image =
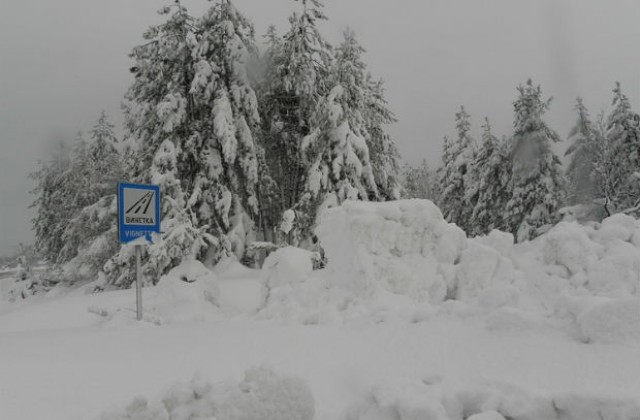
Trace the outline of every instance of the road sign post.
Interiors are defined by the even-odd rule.
[[[136,319],[141,321],[142,317],[142,284],[141,261],[141,245],[135,245],[136,261]]]
[[[160,187],[155,185],[120,183],[118,187],[118,226],[120,243],[128,243],[145,237],[147,244],[153,241],[153,233],[160,233]],[[142,277],[141,260],[142,246],[139,242],[135,246],[136,270],[136,320],[142,320]]]

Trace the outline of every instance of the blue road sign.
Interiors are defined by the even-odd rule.
[[[152,242],[151,233],[154,232],[160,233],[160,187],[156,185],[135,184],[127,183],[119,183],[118,190],[118,216],[119,238],[121,243],[127,243],[143,236],[150,242]]]

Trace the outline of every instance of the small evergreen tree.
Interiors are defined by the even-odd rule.
[[[296,0],[302,4],[302,12],[293,14],[289,19],[290,27],[284,37],[278,37],[272,27],[267,35],[266,69],[264,79],[260,87],[260,112],[262,119],[262,145],[264,149],[264,161],[273,182],[267,181],[268,186],[261,186],[273,206],[264,219],[271,225],[266,231],[273,232],[279,224],[282,214],[289,209],[295,209],[297,230],[291,234],[295,243],[310,238],[317,202],[306,191],[309,183],[307,178],[311,161],[304,158],[302,151],[303,139],[317,129],[323,119],[317,117],[319,105],[330,91],[329,76],[331,68],[331,46],[324,40],[316,26],[317,22],[327,19],[322,10],[323,5],[317,0]]]
[[[530,78],[525,85],[518,87],[519,96],[514,105],[515,116],[512,146],[512,196],[507,205],[508,229],[521,240],[530,239],[536,229],[555,221],[557,210],[563,202],[563,194],[564,188],[560,161],[551,148],[551,143],[560,141],[558,134],[547,126],[543,119],[544,113],[548,110],[551,100],[543,100],[540,86],[534,86]]]
[[[640,214],[640,178],[637,173],[640,165],[640,118],[632,112],[630,103],[627,97],[622,91],[619,82],[614,89],[613,109],[608,118],[606,136],[607,145],[610,156],[611,168],[608,188],[613,211],[629,213],[636,215]]]
[[[443,165],[440,180],[442,190],[439,205],[447,221],[457,224],[467,232],[470,215],[466,212],[469,208],[464,201],[467,196],[468,176],[472,166],[475,153],[474,149],[473,140],[470,135],[470,126],[469,115],[463,106],[455,115],[456,127],[458,134],[456,140],[452,141],[445,139],[443,158]]]
[[[50,160],[45,162],[39,162],[39,168],[29,175],[36,183],[36,187],[31,192],[35,197],[34,201],[30,206],[36,210],[36,214],[32,221],[32,226],[35,236],[35,249],[42,257],[51,262],[55,262],[64,244],[62,236],[66,223],[71,217],[67,204],[69,193],[65,180],[72,162],[71,150],[66,142],[60,142],[54,150]]]
[[[568,185],[567,192],[569,204],[582,206],[586,210],[584,218],[601,220],[604,216],[603,206],[595,204],[606,196],[602,175],[598,169],[600,159],[605,158],[603,146],[604,137],[599,134],[590,119],[588,111],[584,105],[582,99],[578,97],[575,108],[578,115],[576,123],[569,133],[569,140],[571,144],[565,153],[570,159],[567,169],[567,177]]]
[[[473,168],[472,176],[477,180],[477,187],[467,193],[472,194],[476,197],[466,201],[474,203],[470,225],[470,235],[488,234],[492,229],[505,229],[504,210],[511,196],[510,186],[511,166],[506,140],[501,142],[493,135],[489,121],[486,118],[483,127],[482,143],[478,151]]]
[[[414,167],[408,164],[403,167],[403,197],[407,198],[428,199],[432,201],[436,201],[436,196],[435,175],[431,170],[424,159],[419,166]]]

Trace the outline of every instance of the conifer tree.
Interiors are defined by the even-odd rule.
[[[470,215],[465,212],[470,208],[465,206],[465,199],[467,195],[468,174],[473,164],[474,152],[473,140],[470,135],[470,126],[469,115],[463,106],[455,115],[457,138],[453,141],[445,140],[443,159],[443,165],[440,180],[442,191],[439,204],[445,218],[451,223],[455,223],[465,230],[469,228],[468,224]]]
[[[474,170],[472,176],[476,178],[477,188],[470,190],[467,194],[474,194],[476,199],[468,200],[474,202],[473,211],[471,217],[469,234],[474,235],[488,234],[492,229],[504,229],[504,209],[511,196],[510,186],[511,170],[511,163],[508,152],[506,140],[501,142],[493,135],[489,121],[486,118],[483,126],[482,143],[479,149],[473,166]]]
[[[69,195],[69,191],[66,187],[65,179],[72,162],[72,157],[70,148],[66,142],[61,141],[56,146],[49,161],[41,161],[37,170],[29,175],[36,183],[36,187],[31,192],[36,197],[30,207],[35,208],[36,213],[32,221],[32,226],[35,236],[35,248],[39,255],[51,262],[55,262],[61,249],[64,245],[62,234],[67,222],[71,216],[66,206]]]
[[[314,206],[309,195],[305,195],[310,162],[304,159],[301,149],[304,137],[315,131],[321,120],[317,118],[318,106],[329,92],[328,78],[331,66],[331,48],[321,35],[316,24],[327,19],[322,10],[323,5],[317,0],[295,0],[302,5],[302,13],[295,13],[289,18],[290,28],[283,37],[278,37],[272,27],[267,35],[266,69],[264,79],[260,87],[260,102],[262,121],[262,145],[264,149],[264,161],[273,181],[267,189],[272,206],[265,218],[274,230],[278,224],[284,211],[295,208],[297,225],[301,231],[298,236],[310,236],[310,229],[313,223],[313,215],[309,214]]]
[[[555,221],[557,210],[563,202],[563,181],[560,161],[551,148],[552,143],[560,141],[558,134],[547,126],[543,119],[544,113],[548,110],[551,100],[543,100],[540,86],[534,86],[530,78],[526,84],[518,87],[519,96],[514,105],[515,116],[512,146],[512,196],[507,205],[508,228],[521,240],[530,239],[537,229]]]
[[[239,258],[243,256],[247,242],[253,239],[254,222],[259,214],[257,194],[258,172],[258,149],[256,134],[260,121],[256,94],[251,84],[248,72],[248,65],[257,55],[253,26],[228,0],[224,0],[213,5],[197,23],[198,29],[193,56],[196,61],[194,80],[191,85],[191,92],[198,115],[198,131],[183,148],[184,154],[196,164],[187,204],[197,217],[196,226],[208,225],[210,234],[224,239],[228,244],[227,252],[233,252]]]
[[[403,197],[406,198],[428,199],[432,201],[436,201],[435,181],[435,175],[425,160],[423,160],[420,165],[414,167],[408,164],[403,167]]]
[[[570,204],[584,206],[593,217],[598,218],[603,217],[601,206],[594,206],[595,202],[606,196],[602,188],[603,182],[598,169],[599,150],[602,146],[603,137],[599,136],[592,123],[588,111],[579,97],[576,102],[577,120],[569,135],[570,145],[565,154],[571,157],[567,168],[568,194],[568,200]]]
[[[619,82],[614,89],[613,108],[607,120],[606,140],[610,155],[611,167],[609,182],[610,197],[613,212],[622,212],[634,214],[640,214],[640,178],[637,171],[640,166],[640,118],[632,112],[630,102],[622,90]]]

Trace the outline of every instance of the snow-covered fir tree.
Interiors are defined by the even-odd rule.
[[[69,177],[75,188],[74,200],[69,203],[75,209],[73,216],[68,222],[64,230],[63,237],[65,244],[56,261],[61,264],[75,259],[87,261],[83,269],[86,274],[96,274],[105,262],[114,252],[116,239],[115,232],[117,228],[115,207],[117,183],[123,179],[123,170],[120,153],[117,148],[118,140],[114,132],[114,127],[108,120],[106,113],[102,112],[97,122],[89,132],[90,137],[87,143],[81,136],[77,142]],[[90,251],[94,253],[90,258],[84,254]],[[106,251],[95,249],[105,245]],[[84,261],[76,261],[78,267]],[[94,255],[99,253],[102,257],[98,258]],[[92,245],[96,240],[100,244]]]
[[[213,262],[233,254],[240,258],[244,254],[247,242],[252,240],[254,221],[259,212],[257,191],[258,173],[258,153],[255,136],[259,122],[257,99],[249,79],[248,64],[256,55],[253,25],[227,0],[216,1],[200,19],[193,19],[179,3],[160,11],[168,17],[166,22],[150,29],[144,36],[149,41],[133,50],[135,80],[127,95],[126,120],[129,135],[135,139],[134,153],[139,163],[132,174],[133,179],[160,184],[163,195],[163,222],[164,249],[151,246],[146,271],[156,278],[185,258],[206,258]],[[114,258],[114,267],[126,267],[128,256]],[[123,281],[120,269],[112,268],[119,281]]]
[[[254,222],[259,214],[259,205],[257,197],[258,170],[257,131],[260,121],[256,94],[249,79],[248,67],[257,55],[253,26],[228,0],[216,2],[197,22],[198,31],[193,56],[196,62],[191,92],[198,115],[198,130],[182,148],[187,160],[195,162],[193,174],[189,179],[193,184],[186,186],[189,193],[187,204],[197,217],[195,224],[199,226],[208,225],[208,232],[226,242],[220,251],[232,252],[240,258],[244,254],[247,243],[253,239]]]
[[[364,114],[366,127],[369,137],[367,142],[369,150],[371,164],[380,200],[391,200],[398,199],[400,194],[400,187],[399,176],[400,172],[399,159],[399,153],[393,140],[386,130],[386,126],[396,122],[396,118],[388,106],[384,91],[384,85],[382,80],[375,80],[371,75],[367,74],[368,89],[366,90],[368,103]]]
[[[303,139],[302,150],[305,161],[309,163],[306,190],[312,200],[320,199],[321,208],[338,204],[347,199],[362,200],[377,200],[397,197],[396,173],[397,165],[394,145],[384,130],[384,125],[393,121],[393,116],[386,106],[380,85],[372,82],[361,55],[366,51],[358,43],[352,30],[347,30],[344,34],[344,40],[336,50],[334,62],[329,80],[333,87],[327,96],[321,100],[314,118],[315,130]],[[377,177],[375,175],[370,153],[370,149],[376,151]],[[379,191],[379,184],[385,189],[384,194]]]
[[[620,84],[616,83],[614,90],[613,108],[607,119],[606,141],[610,156],[611,168],[608,181],[609,198],[611,202],[611,208],[613,212],[623,212],[636,215],[640,215],[640,177],[637,172],[640,165],[640,117],[631,110],[631,105],[627,97],[622,91]]]
[[[468,190],[467,194],[472,194],[476,196],[466,201],[474,203],[471,217],[469,234],[474,235],[488,234],[492,229],[505,229],[504,212],[507,203],[511,197],[510,183],[511,173],[511,163],[506,141],[499,141],[492,132],[489,120],[485,119],[483,127],[482,141],[476,156],[471,177],[475,179],[475,188]]]
[[[456,140],[445,139],[443,154],[443,166],[440,173],[440,182],[442,190],[440,197],[439,205],[445,218],[451,223],[455,223],[465,230],[469,228],[468,223],[472,207],[465,204],[466,193],[468,186],[468,174],[473,163],[475,153],[473,140],[470,134],[470,116],[462,106],[455,116],[457,135]]]
[[[575,109],[577,113],[577,119],[569,134],[570,145],[565,154],[570,157],[567,169],[567,179],[568,183],[567,190],[567,200],[569,204],[581,206],[585,208],[589,218],[601,219],[604,215],[604,208],[595,202],[604,198],[606,194],[603,188],[603,180],[601,174],[598,170],[600,157],[604,157],[603,143],[604,139],[594,127],[588,112],[581,98],[577,98]]]
[[[36,183],[36,187],[31,192],[35,197],[31,207],[35,209],[36,214],[32,220],[32,226],[35,237],[35,249],[46,260],[55,262],[64,244],[62,235],[68,221],[72,216],[66,204],[72,192],[67,188],[65,180],[72,163],[71,150],[67,142],[59,141],[56,146],[49,160],[39,162],[39,168],[29,175]]]
[[[163,239],[173,236],[173,230],[183,231],[197,230],[195,215],[186,208],[186,197],[189,188],[193,188],[198,163],[193,154],[184,152],[199,139],[200,125],[198,119],[208,117],[199,113],[195,106],[192,88],[196,64],[193,54],[196,43],[195,34],[195,20],[178,1],[173,5],[162,8],[159,13],[168,18],[165,22],[150,28],[143,34],[145,42],[134,48],[131,54],[135,65],[130,69],[134,76],[134,80],[125,97],[125,126],[128,139],[130,161],[134,162],[129,169],[129,180],[146,183],[156,182],[160,186],[162,194],[161,212]],[[108,282],[125,287],[134,281],[135,273],[132,267],[133,248],[124,246],[105,266]],[[157,252],[150,252],[144,263],[144,273],[155,273],[158,268],[169,269]],[[172,256],[177,263],[182,259],[195,257],[191,241],[186,240],[181,245],[172,247]],[[181,224],[173,223],[175,218],[167,217],[169,209],[179,208],[175,211],[186,216],[180,219]],[[174,164],[167,168],[161,165],[169,160]],[[171,172],[172,176],[162,177],[157,173]]]
[[[102,113],[96,124],[89,132],[90,138],[88,142],[79,133],[73,147],[57,150],[51,163],[43,166],[35,176],[38,181],[38,186],[34,192],[37,196],[34,204],[38,213],[33,222],[41,255],[45,257],[59,269],[65,265],[63,278],[66,283],[95,277],[105,262],[117,251],[115,194],[117,182],[122,178],[122,168],[119,151],[116,146],[118,141],[113,131],[113,125],[109,123],[106,114]]]
[[[403,189],[402,194],[403,198],[409,198],[428,199],[435,202],[437,199],[436,175],[430,168],[425,159],[416,167],[406,164],[403,168],[402,174],[403,180],[402,185]]]
[[[556,221],[556,212],[563,202],[564,185],[560,161],[552,149],[552,143],[560,141],[558,134],[547,126],[543,119],[544,114],[548,109],[552,98],[543,101],[541,86],[534,86],[530,78],[525,84],[518,87],[519,97],[514,103],[515,118],[514,123],[514,134],[512,140],[512,196],[507,205],[508,228],[520,240],[530,239],[537,229]]]
[[[295,209],[299,240],[309,236],[314,216],[309,214],[313,207],[309,196],[304,195],[308,182],[309,162],[304,160],[301,149],[303,138],[315,130],[320,120],[316,117],[319,104],[329,92],[328,78],[331,66],[331,48],[321,35],[316,25],[318,21],[327,20],[319,0],[295,0],[301,2],[302,12],[291,15],[289,29],[283,37],[278,37],[272,27],[267,36],[266,67],[265,76],[260,88],[260,102],[263,134],[262,143],[265,153],[265,162],[276,189],[263,194],[269,194],[273,206],[265,215],[265,219],[271,226],[270,230],[275,230],[279,224],[283,212],[289,209]]]

